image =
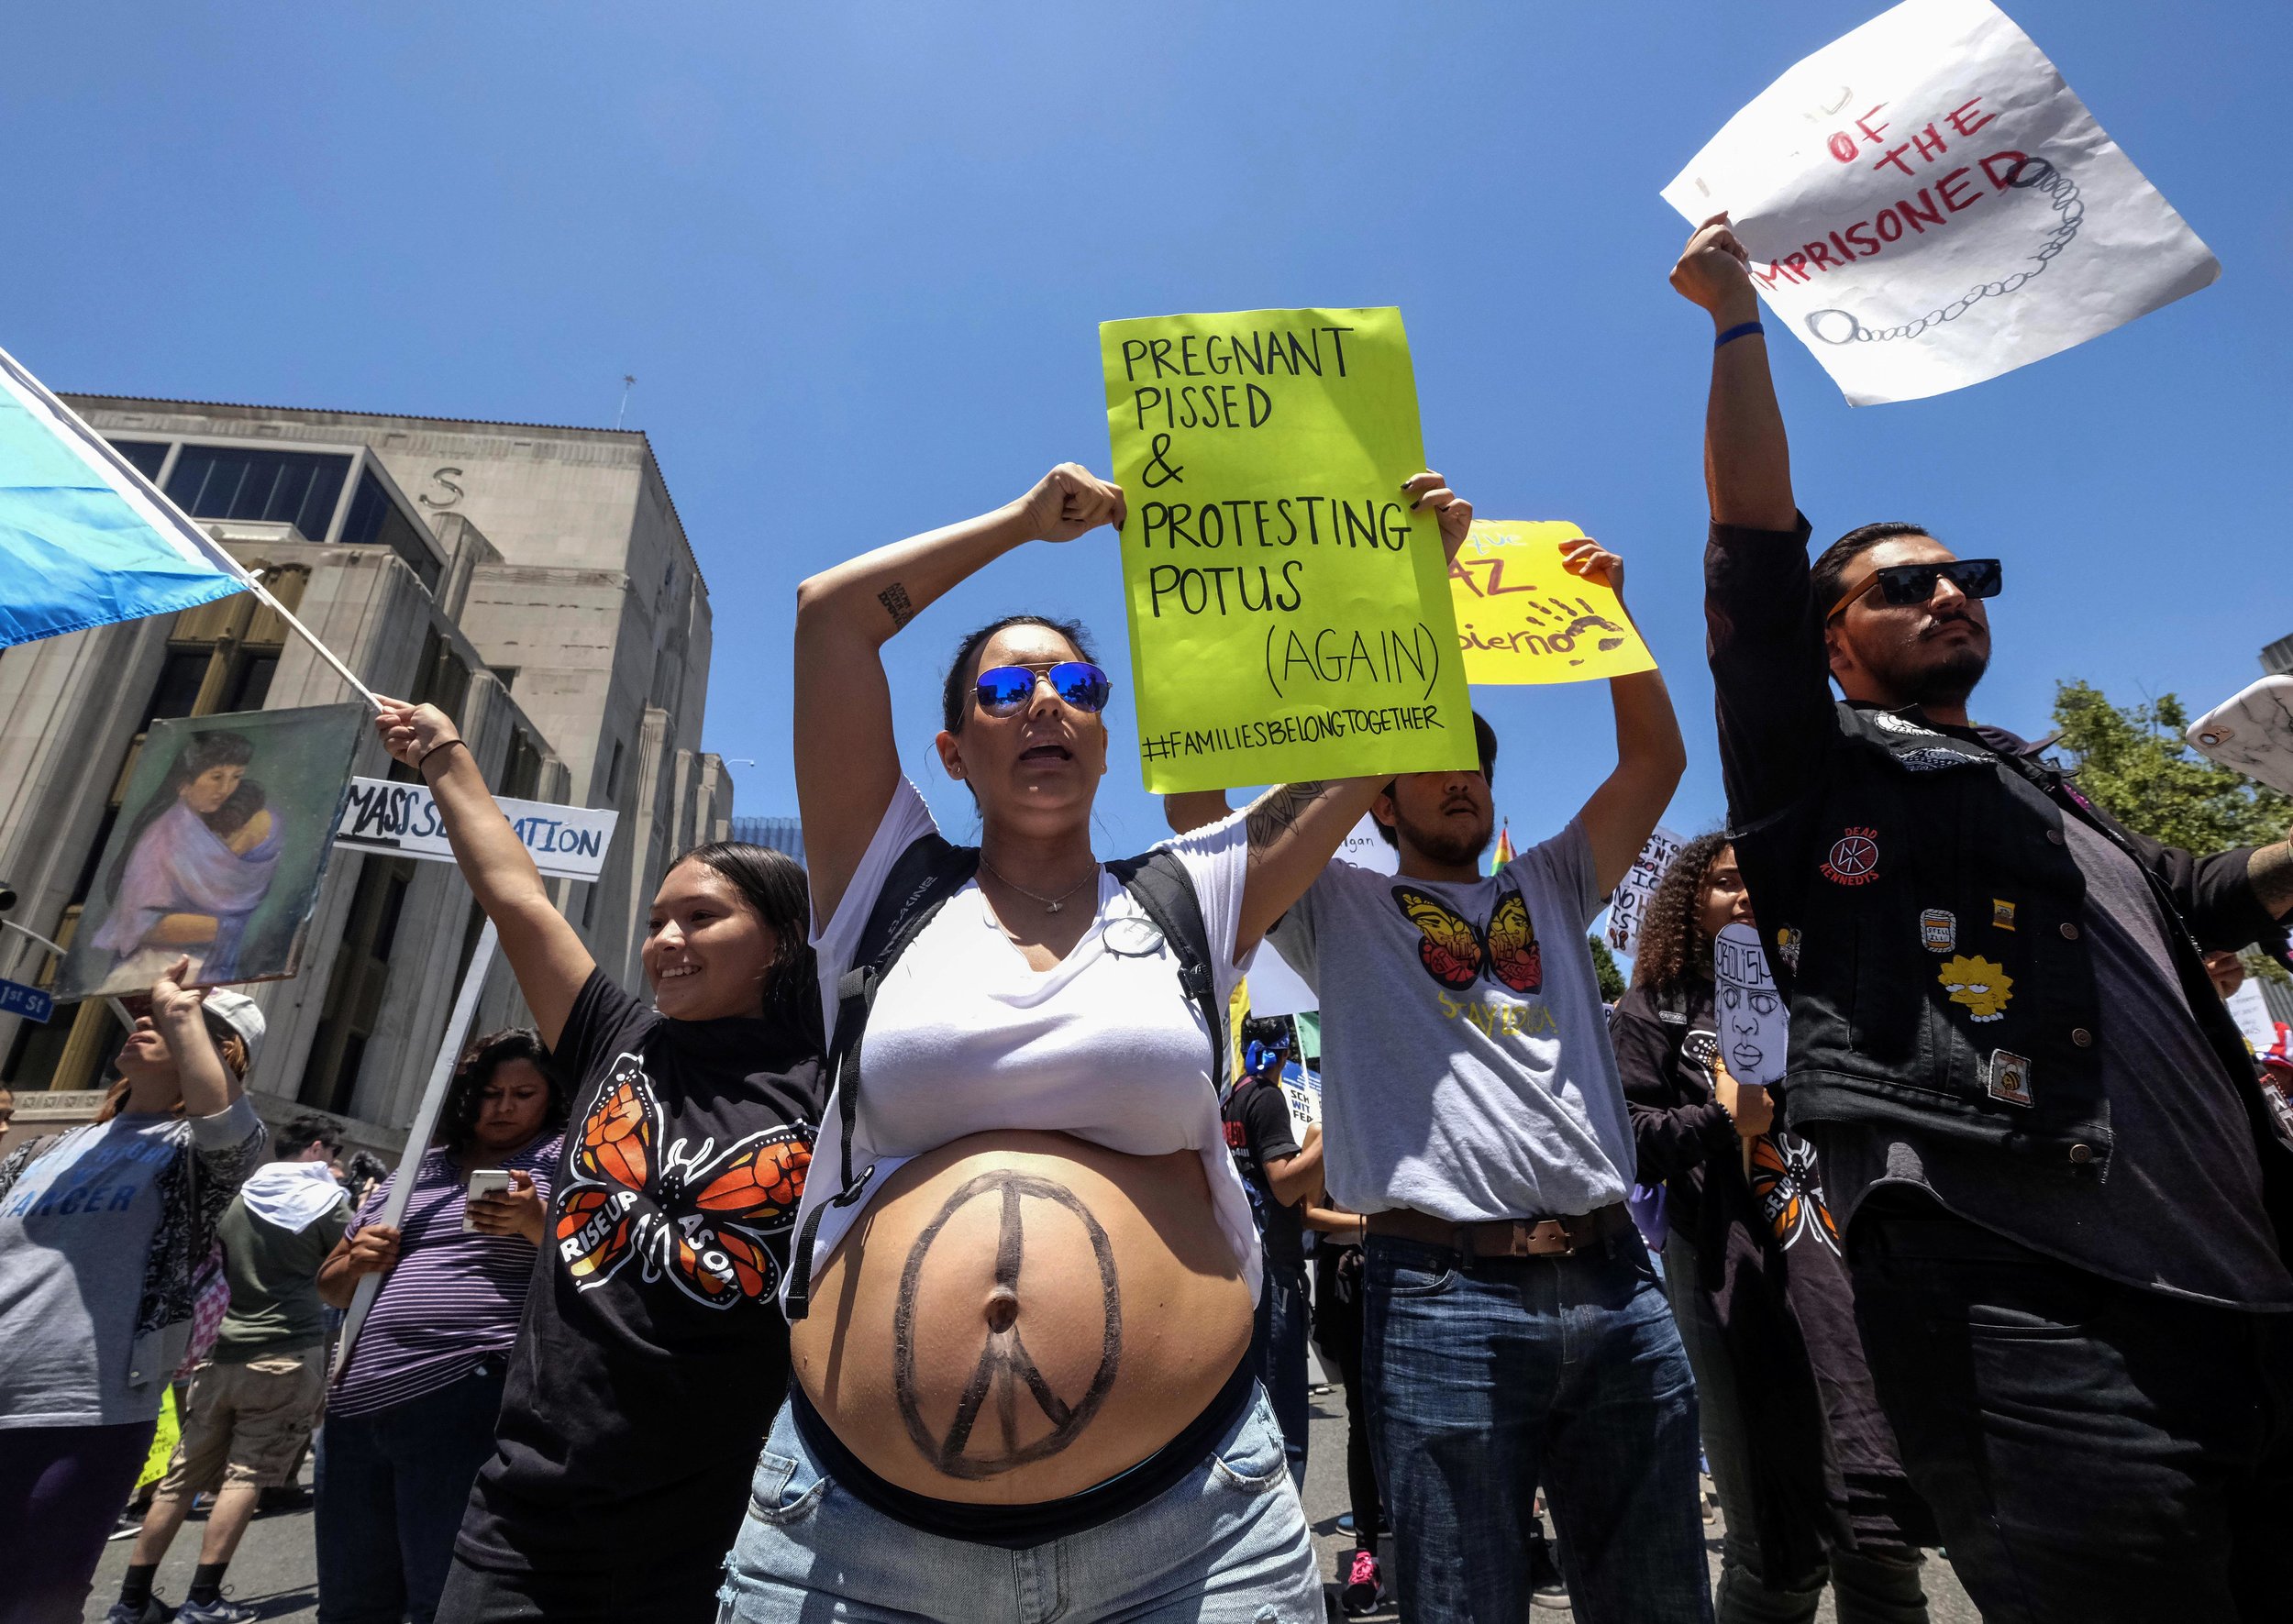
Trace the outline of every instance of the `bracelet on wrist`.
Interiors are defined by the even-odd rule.
[[[1764,327],[1760,321],[1756,319],[1734,325],[1716,335],[1713,347],[1716,350],[1741,337],[1756,335],[1764,336]]]
[[[466,749],[466,743],[459,735],[433,746],[420,756],[415,764],[417,773],[422,772],[429,757],[460,745]]]

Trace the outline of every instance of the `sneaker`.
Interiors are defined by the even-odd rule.
[[[1533,1607],[1558,1609],[1570,1607],[1570,1599],[1549,1542],[1541,1537],[1532,1541],[1530,1546],[1530,1578]]]
[[[259,1610],[218,1597],[215,1602],[205,1604],[186,1601],[172,1614],[176,1624],[251,1624],[260,1617]]]
[[[1349,1511],[1340,1514],[1335,1524],[1335,1530],[1343,1534],[1351,1535],[1356,1532],[1357,1525],[1353,1514]]]
[[[115,1603],[105,1616],[105,1624],[167,1624],[172,1616],[171,1611],[154,1596],[147,1598],[139,1610],[124,1602]]]
[[[1340,1598],[1342,1608],[1348,1615],[1363,1613],[1375,1609],[1384,1599],[1381,1569],[1376,1555],[1368,1549],[1357,1549],[1352,1555],[1346,1581],[1342,1589]]]

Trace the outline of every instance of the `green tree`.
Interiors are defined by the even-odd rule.
[[[2130,829],[2201,856],[2241,845],[2267,844],[2285,838],[2293,822],[2293,800],[2197,754],[2187,746],[2188,711],[2176,695],[2168,692],[2147,703],[2121,707],[2088,682],[2058,682],[2052,713],[2080,790]],[[2249,969],[2280,979],[2284,973],[2254,952],[2245,956]]]
[[[2099,689],[2081,681],[2058,683],[2052,713],[2080,790],[2130,829],[2201,856],[2241,845],[2266,844],[2284,838],[2293,823],[2293,800],[2191,751],[2184,737],[2189,721],[2185,705],[2170,691],[2143,705],[2116,706]]]
[[[1600,935],[1588,935],[1588,943],[1596,972],[1596,978],[1601,996],[1606,1001],[1614,1002],[1623,997],[1628,987],[1606,942]]]

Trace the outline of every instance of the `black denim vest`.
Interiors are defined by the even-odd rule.
[[[2243,1097],[2262,1146],[2265,1182],[2281,1236],[2293,1232],[2293,1159],[2276,1137],[2244,1044],[2211,986],[2177,903],[2156,872],[2160,848],[2129,834],[2008,734],[1935,730],[1914,716],[1839,703],[1836,739],[1808,742],[1829,757],[1811,792],[1736,836],[1736,850],[1777,978],[1791,1002],[1790,1064],[1781,1096],[1792,1129],[1822,1120],[1900,1126],[2029,1158],[2070,1178],[2106,1177],[2114,1145],[2099,1060],[2108,1029],[2083,934],[2085,882],[2067,847],[2063,820],[2077,816],[2121,846],[2145,873],[2167,923],[2168,947],[2190,1009]]]

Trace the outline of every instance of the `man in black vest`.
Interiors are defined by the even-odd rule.
[[[2284,843],[2198,857],[2128,833],[2011,734],[1970,724],[1966,704],[1991,654],[1986,601],[2003,582],[1998,559],[1961,559],[1917,525],[1879,523],[1851,531],[1810,565],[1745,251],[1718,216],[1695,232],[1671,276],[1677,290],[1712,315],[1717,337],[1707,427],[1707,612],[1722,757],[1738,855],[1793,1022],[1783,1106],[1791,1131],[1813,1140],[1853,1261],[1857,1312],[1879,1398],[1965,1585],[1990,1621],[2278,1617],[2293,1589],[2293,1544],[2281,1527],[2293,1464],[2293,1152],[2279,1138],[2199,954],[2255,940],[2293,910],[2293,851]]]

